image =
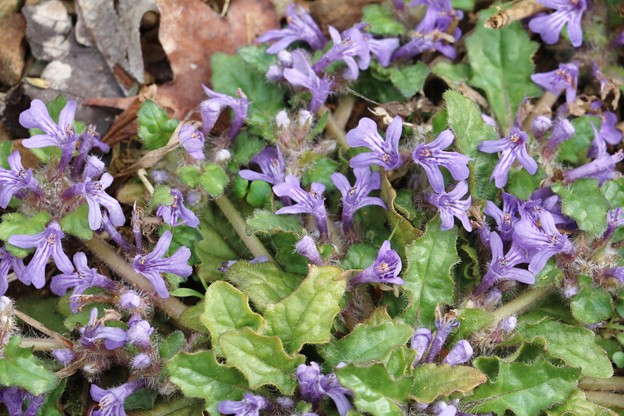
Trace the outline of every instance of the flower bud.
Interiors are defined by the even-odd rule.
[[[499,324],[499,328],[506,334],[508,334],[514,331],[517,325],[517,318],[514,316],[510,316],[502,320]]]
[[[75,354],[71,349],[57,349],[52,351],[52,356],[61,364],[65,366],[69,365],[70,363],[74,361],[76,355]]]
[[[451,366],[453,366],[467,362],[471,358],[473,354],[473,350],[468,341],[464,340],[460,340],[451,350],[448,354],[443,361],[444,364],[448,364]]]
[[[267,71],[265,75],[268,80],[271,81],[275,82],[279,81],[283,79],[283,72],[281,68],[277,65],[271,65]]]
[[[150,326],[149,322],[144,320],[140,320],[132,324],[127,332],[130,343],[136,346],[143,348],[148,348],[150,345],[150,337],[154,329]]]
[[[550,128],[552,123],[549,117],[543,116],[538,116],[533,120],[532,125],[532,130],[533,134],[536,139],[540,139]]]
[[[275,117],[275,120],[278,128],[284,130],[282,129],[287,129],[290,125],[290,120],[288,114],[285,110],[280,110]]]
[[[133,290],[129,290],[120,296],[119,302],[119,306],[123,309],[132,311],[138,309],[142,306],[143,301],[139,294]]]
[[[312,263],[319,266],[323,264],[323,261],[317,248],[316,244],[312,238],[308,236],[304,236],[295,246],[295,251],[301,255],[305,257]]]
[[[94,156],[89,156],[86,161],[86,163],[83,172],[83,179],[94,178],[99,177],[105,170],[105,165],[98,157]]]
[[[218,151],[217,151],[215,155],[215,162],[218,163],[223,163],[227,162],[231,159],[232,155],[230,151],[226,149],[222,149]]]
[[[143,353],[141,353],[136,356],[133,359],[131,363],[131,368],[134,370],[143,370],[151,366],[152,362],[151,358],[147,354]]]
[[[430,330],[426,328],[420,328],[415,331],[410,342],[410,348],[416,351],[416,357],[414,363],[414,365],[420,361],[428,347],[430,343],[432,338],[432,334]]]
[[[292,67],[293,63],[292,55],[289,51],[285,50],[281,50],[277,55],[277,58],[279,62],[283,67],[288,68]]]

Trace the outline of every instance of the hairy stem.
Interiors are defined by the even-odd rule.
[[[55,338],[23,338],[20,346],[24,348],[34,348],[35,351],[44,351],[48,352],[57,349],[64,349],[69,347]]]
[[[542,11],[546,10],[548,9],[536,0],[521,0],[508,9],[504,10],[501,10],[486,20],[484,26],[491,29],[500,29],[514,22],[534,15]]]
[[[610,378],[585,378],[581,380],[579,384],[579,388],[586,390],[613,391],[624,391],[624,377],[612,377]]]
[[[346,135],[344,129],[340,127],[339,123],[335,119],[328,108],[324,106],[320,108],[318,114],[321,116],[328,112],[330,112],[327,122],[326,127],[327,133],[328,133],[335,138],[338,145],[341,149],[345,151],[349,149],[349,146],[346,141]]]
[[[144,277],[137,273],[127,261],[119,255],[106,243],[100,237],[96,236],[93,239],[83,242],[87,248],[101,260],[113,271],[129,283],[142,291],[150,293],[154,293],[154,289],[148,280]],[[171,297],[164,299],[155,299],[156,305],[174,320],[178,322],[182,314],[188,307],[176,298]]]
[[[603,406],[608,407],[624,408],[624,400],[622,400],[622,395],[620,394],[597,392],[589,391],[591,392],[585,392],[587,400],[595,404]]]
[[[492,325],[494,326],[504,319],[510,316],[519,314],[548,294],[553,290],[549,287],[541,287],[524,292],[513,300],[503,305],[493,313],[494,321]]]
[[[246,225],[244,220],[238,211],[231,202],[225,195],[223,195],[215,200],[216,204],[230,223],[241,240],[250,251],[254,257],[264,256],[268,257],[269,261],[274,261],[271,255],[258,238],[254,235],[247,235],[246,230]]]

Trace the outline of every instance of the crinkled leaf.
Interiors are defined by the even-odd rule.
[[[387,175],[382,175],[381,180],[381,196],[388,208],[386,212],[389,223],[392,228],[396,228],[395,235],[395,240],[399,247],[404,247],[406,246],[420,236],[422,232],[414,227],[408,219],[396,211],[394,204],[397,194],[387,177]],[[398,250],[400,254],[402,250]]]
[[[44,416],[63,416],[67,413],[61,411],[59,408],[59,400],[65,389],[67,382],[67,378],[61,380],[57,387],[50,393],[47,394],[44,401],[37,414]]]
[[[399,404],[406,399],[409,393],[412,380],[408,378],[393,379],[383,365],[379,364],[375,364],[365,367],[359,367],[351,364],[336,370],[336,374],[341,384],[345,387],[351,390],[354,394],[354,403],[359,411],[366,412],[376,416],[401,416],[404,414]]]
[[[588,286],[583,288],[580,292],[573,297],[570,304],[572,315],[577,319],[585,324],[594,324],[610,318],[613,311],[613,304],[611,296],[608,291],[600,287],[594,287]]]
[[[168,186],[159,184],[154,187],[154,191],[150,198],[149,205],[150,210],[158,207],[163,205],[167,206],[171,205],[174,201],[174,197],[171,193],[171,188]]]
[[[275,335],[279,336],[287,351],[298,352],[304,344],[316,344],[325,343],[330,340],[330,332],[335,317],[340,310],[339,304],[346,287],[346,279],[341,276],[342,271],[334,267],[312,267],[308,275],[294,292],[276,304],[268,306],[265,315],[267,322],[267,335]]]
[[[624,176],[616,179],[608,181],[602,186],[601,190],[608,201],[609,201],[611,208],[620,207],[624,207]]]
[[[157,405],[153,408],[148,410],[136,412],[132,412],[131,416],[195,416],[200,414],[204,408],[204,401],[191,398],[182,397],[180,398],[166,401]],[[220,414],[216,410],[210,413],[216,416]]]
[[[221,166],[214,164],[204,165],[204,172],[199,179],[199,183],[211,196],[216,197],[222,195],[229,181],[228,177]]]
[[[249,234],[265,234],[270,235],[276,232],[290,232],[298,235],[302,235],[304,231],[303,227],[296,216],[288,215],[277,215],[268,210],[255,210],[252,216],[246,219],[246,232]]]
[[[491,324],[494,320],[492,313],[480,308],[468,308],[464,309],[460,309],[458,315],[458,319],[461,325],[456,329],[455,334],[453,339],[457,340],[465,338],[470,334],[475,332]]]
[[[328,192],[336,189],[334,184],[331,179],[331,175],[339,170],[339,164],[335,161],[326,157],[322,157],[305,166],[305,173],[302,178],[301,182],[304,187],[310,186],[312,182],[317,182],[326,186]]]
[[[212,416],[220,415],[217,409],[219,403],[223,400],[240,400],[248,387],[246,379],[236,368],[218,364],[211,351],[203,351],[195,353],[180,353],[167,363],[169,379],[180,388],[186,397],[197,397],[205,400],[205,409],[209,411]]]
[[[229,269],[226,275],[227,279],[235,285],[243,292],[248,294],[255,307],[263,314],[269,304],[273,304],[278,302],[292,293],[298,286],[302,279],[297,275],[284,272],[274,263],[269,262],[254,264],[244,261],[239,261]]]
[[[201,322],[208,328],[212,337],[214,344],[214,351],[216,355],[222,355],[217,341],[220,335],[228,331],[248,327],[257,332],[264,326],[264,319],[258,314],[253,312],[250,308],[248,302],[248,296],[226,282],[218,281],[210,285],[206,293],[204,311],[200,317]]]
[[[356,326],[350,334],[328,345],[321,351],[327,365],[333,367],[341,362],[350,363],[364,363],[383,360],[392,350],[405,344],[412,334],[413,330],[411,326],[391,320],[384,310],[378,310],[366,321]]]
[[[60,221],[62,231],[67,234],[75,236],[85,240],[90,240],[93,235],[93,231],[90,229],[88,216],[89,212],[89,208],[87,204],[83,204],[71,213],[63,217]]]
[[[408,99],[422,89],[429,74],[429,69],[427,65],[422,62],[418,62],[417,64],[401,67],[393,66],[389,68],[390,78],[391,82],[401,93],[404,97]]]
[[[46,212],[42,211],[33,217],[29,218],[19,213],[10,213],[2,215],[2,221],[0,224],[0,240],[5,241],[5,248],[13,255],[23,258],[29,253],[30,249],[23,249],[12,245],[8,243],[8,239],[13,235],[17,235],[21,234],[30,235],[36,234],[44,230],[45,227],[51,219],[50,215]]]
[[[342,263],[344,269],[365,269],[373,263],[377,257],[378,249],[372,246],[362,243],[357,243],[350,246],[348,251]]]
[[[207,333],[207,331],[200,319],[200,317],[204,310],[204,302],[203,300],[192,306],[187,307],[181,315],[179,319],[179,323],[185,327],[196,331],[200,333]]]
[[[0,385],[11,387],[16,386],[24,388],[34,395],[39,395],[52,391],[57,385],[59,380],[57,376],[46,368],[40,359],[33,355],[32,348],[23,348],[20,346],[21,340],[21,336],[13,336],[6,345],[4,351],[4,356],[0,361]]]
[[[495,376],[491,377],[487,384],[481,386],[476,389],[470,399],[477,403],[470,411],[474,413],[479,412],[493,412],[500,416],[504,415],[507,409],[513,412],[518,416],[525,416],[536,415],[540,411],[564,400],[577,384],[580,373],[578,369],[566,367],[556,367],[542,360],[529,364],[517,362],[508,363],[496,358],[480,358],[475,359],[475,366],[480,369],[482,364],[489,367],[494,361],[499,368]]]
[[[229,364],[239,369],[246,377],[252,389],[256,389],[264,385],[272,385],[276,387],[285,395],[291,395],[296,387],[294,372],[297,366],[305,362],[305,357],[301,355],[290,356],[285,352],[279,337],[258,335],[249,328],[226,332],[220,336],[218,342]]]
[[[392,350],[383,363],[390,375],[395,378],[399,378],[411,374],[412,366],[416,357],[416,351],[404,345]]]
[[[564,403],[551,409],[546,411],[547,416],[615,416],[618,414],[607,408],[595,404],[588,401],[584,392],[580,390],[574,390],[567,398]]]
[[[145,100],[142,104],[137,114],[138,126],[138,136],[142,139],[145,150],[152,150],[160,148],[166,145],[178,124],[178,119],[170,119],[166,111],[162,110],[153,100]]]
[[[505,188],[505,191],[523,200],[528,200],[532,193],[539,188],[541,181],[547,176],[541,167],[534,175],[532,175],[524,169],[512,169],[509,171],[508,182]]]
[[[471,174],[469,179],[471,194],[475,197],[486,200],[493,200],[498,191],[494,184],[490,182],[490,176],[498,160],[497,155],[480,152],[478,148],[482,141],[499,139],[498,135],[493,127],[486,124],[481,117],[481,112],[473,101],[454,91],[445,91],[443,96],[448,114],[448,123],[455,135],[455,143],[460,153],[467,155],[474,160],[470,163]]]
[[[436,63],[432,68],[432,73],[441,78],[451,87],[456,88],[467,82],[471,75],[471,70],[469,65],[465,64],[455,64],[444,61]]]
[[[411,324],[417,321],[427,326],[433,324],[435,308],[440,303],[454,303],[454,283],[450,274],[451,268],[460,260],[456,250],[457,228],[446,231],[440,230],[440,221],[437,217],[427,224],[425,234],[406,248],[407,267],[403,277],[405,284],[402,288],[408,297],[409,305],[403,315],[404,319]]]
[[[262,207],[266,205],[270,202],[272,195],[272,188],[270,184],[264,181],[256,180],[258,181],[253,181],[249,187],[249,190],[246,197],[246,201],[253,207]]]
[[[540,344],[551,355],[562,360],[572,366],[581,368],[583,375],[587,377],[606,378],[613,374],[611,363],[604,350],[595,343],[593,332],[585,328],[567,325],[551,319],[543,319],[536,321],[528,317],[523,319],[518,327],[517,332],[524,336],[527,342]]]
[[[603,233],[607,225],[607,212],[609,209],[609,203],[600,190],[597,179],[579,179],[573,183],[570,187],[566,187],[558,183],[552,186],[552,190],[562,198],[562,212],[576,221],[580,229],[586,232],[592,236],[598,237]]]
[[[175,331],[167,335],[167,336],[158,346],[160,356],[162,360],[166,361],[172,358],[183,348],[186,343],[185,335],[180,331]]]
[[[474,86],[484,90],[490,105],[502,130],[506,132],[511,126],[520,102],[525,98],[541,95],[541,89],[529,79],[536,69],[531,59],[538,47],[538,43],[531,41],[529,35],[519,22],[515,22],[500,29],[494,30],[484,27],[484,20],[493,13],[486,13],[480,12],[480,20],[471,36],[466,37],[466,47],[468,55],[468,60],[472,69],[472,76],[469,83]]]
[[[413,382],[411,389],[410,397],[421,403],[432,403],[436,398],[447,396],[455,392],[467,393],[471,391],[476,387],[486,382],[487,378],[482,372],[472,367],[464,366],[456,366],[429,364],[422,364],[415,367],[413,374]]]
[[[406,30],[404,26],[395,19],[391,10],[383,5],[373,5],[375,4],[366,6],[362,9],[362,21],[367,23],[370,25],[367,30],[371,33],[379,35],[391,36],[404,34]]]
[[[257,71],[261,73],[266,73],[270,66],[277,62],[276,55],[266,53],[267,45],[248,45],[238,49],[237,53],[242,59],[246,63],[252,67]]]

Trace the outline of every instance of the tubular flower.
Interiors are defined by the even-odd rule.
[[[108,389],[103,389],[94,384],[91,385],[90,392],[92,399],[98,402],[98,409],[92,412],[92,416],[127,416],[124,407],[124,403],[127,397],[144,386],[145,382],[142,380],[136,380],[121,385],[117,387]]]
[[[308,107],[309,112],[315,113],[323,106],[328,97],[332,93],[331,89],[333,85],[333,80],[327,75],[320,78],[311,66],[305,54],[300,50],[295,50],[292,54],[292,67],[283,70],[283,76],[291,85],[305,88],[313,95]]]
[[[234,138],[242,126],[247,115],[248,107],[249,103],[247,97],[240,88],[237,93],[239,98],[216,92],[203,85],[204,92],[208,95],[209,99],[204,101],[200,105],[200,110],[202,121],[202,132],[207,135],[212,130],[224,108],[228,107],[231,108],[234,116],[231,125],[228,135],[231,139]]]
[[[176,189],[172,189],[171,194],[173,198],[171,205],[162,205],[156,210],[156,215],[162,217],[165,223],[172,226],[185,225],[189,227],[196,228],[200,222],[195,213],[184,205],[184,199],[181,192]]]
[[[27,191],[33,192],[37,194],[43,194],[37,181],[33,176],[32,169],[25,170],[21,162],[21,156],[18,151],[14,151],[6,158],[10,168],[8,171],[0,166],[0,208],[6,209],[13,196],[19,197],[23,197]]]
[[[0,247],[0,296],[3,296],[6,292],[8,288],[8,282],[7,277],[10,270],[12,270],[20,281],[21,280],[25,267],[22,259],[14,256],[10,253],[3,247]]]
[[[402,262],[400,257],[397,252],[391,249],[390,241],[386,240],[382,245],[378,253],[376,260],[371,265],[349,281],[349,284],[353,287],[360,284],[369,283],[373,283],[396,284],[401,285],[406,282],[398,276],[402,268]]]
[[[574,47],[581,47],[583,35],[581,25],[582,16],[587,8],[587,4],[586,0],[539,0],[539,3],[556,11],[550,14],[534,17],[529,23],[529,27],[534,33],[539,33],[543,41],[547,44],[551,45],[557,43],[559,39],[561,30],[567,24],[567,31],[571,42]]]
[[[260,410],[267,408],[269,405],[268,401],[262,397],[246,392],[243,399],[239,401],[224,400],[219,403],[218,410],[221,414],[240,416],[257,416],[260,414]]]
[[[286,48],[292,43],[298,41],[304,41],[314,49],[322,49],[325,45],[327,41],[322,32],[314,20],[310,15],[302,6],[292,3],[287,7],[286,16],[288,26],[282,29],[270,30],[257,38],[257,42],[266,42],[277,41],[267,49],[267,53],[274,54]]]
[[[354,80],[358,78],[359,70],[364,70],[368,69],[370,62],[370,48],[366,38],[357,25],[345,31],[342,35],[333,27],[329,25],[329,32],[334,44],[313,66],[314,72],[319,73],[323,71],[332,63],[340,60],[344,61],[348,68],[345,74],[345,78],[349,80]]]
[[[321,374],[320,368],[316,362],[311,362],[310,365],[300,364],[297,369],[297,377],[299,384],[302,398],[313,405],[314,407],[318,407],[323,397],[328,396],[333,400],[341,416],[345,416],[352,407],[346,396],[352,394],[350,390],[341,386],[337,378],[333,373],[326,375]]]
[[[285,165],[284,158],[278,146],[271,146],[266,148],[251,158],[251,163],[258,166],[260,169],[261,173],[247,169],[239,170],[239,176],[250,181],[260,180],[276,185],[284,182],[285,178]]]
[[[470,207],[472,203],[471,196],[464,200],[459,199],[468,192],[468,185],[466,181],[461,181],[455,185],[455,188],[449,192],[442,192],[438,194],[428,194],[427,201],[438,208],[441,220],[441,229],[445,231],[450,229],[454,226],[453,216],[459,219],[464,227],[468,232],[472,231],[472,226],[466,212]]]
[[[325,239],[328,235],[327,214],[325,208],[323,194],[326,188],[323,184],[312,182],[309,193],[302,189],[299,179],[292,175],[288,175],[283,183],[273,186],[273,192],[280,197],[290,197],[296,204],[279,209],[275,214],[297,214],[304,213],[311,214],[315,219],[321,235]]]
[[[371,152],[358,154],[350,160],[350,164],[351,168],[364,168],[373,165],[377,165],[383,168],[387,171],[400,168],[404,163],[399,152],[398,146],[402,131],[402,117],[396,116],[389,125],[386,132],[386,137],[384,140],[378,132],[377,125],[372,119],[364,117],[359,122],[357,127],[349,131],[346,136],[347,143],[352,147],[365,147],[371,150]]]
[[[578,79],[579,68],[576,63],[570,63],[566,64],[560,64],[558,69],[553,71],[531,75],[531,80],[543,89],[555,95],[558,95],[564,91],[566,92],[566,102],[569,104],[575,102]]]

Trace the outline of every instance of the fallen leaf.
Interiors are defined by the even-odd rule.
[[[0,19],[0,27],[3,29],[0,32],[0,83],[8,86],[12,86],[19,82],[24,66],[25,45],[24,40],[26,24],[23,16],[19,14],[13,14]]]
[[[370,4],[382,3],[382,0],[347,0],[343,1],[327,0],[316,0],[309,3],[310,13],[315,20],[326,34],[327,32],[327,27],[332,26],[340,30],[344,30],[352,26],[357,23],[361,22],[362,14],[362,8]]]

